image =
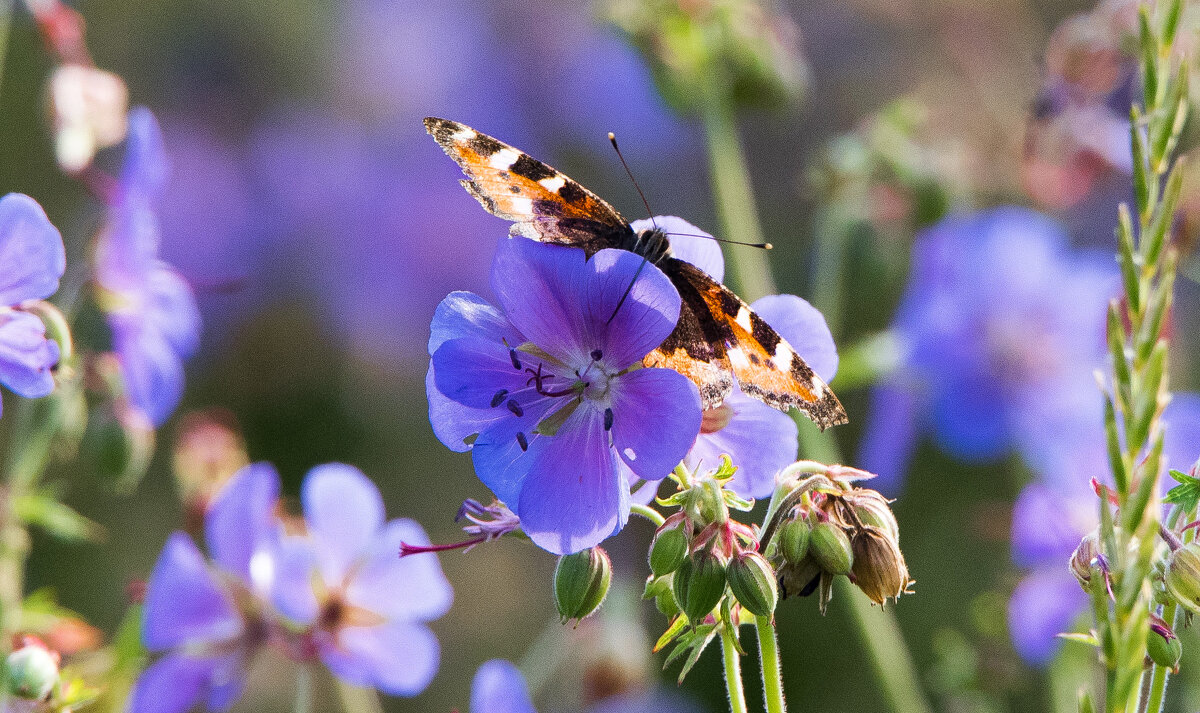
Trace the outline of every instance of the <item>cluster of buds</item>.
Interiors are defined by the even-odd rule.
[[[820,589],[820,607],[823,614],[832,595],[833,580],[844,574],[874,602],[881,605],[906,593],[913,583],[898,543],[898,525],[887,500],[878,491],[852,486],[851,482],[872,476],[865,472],[843,467],[801,462],[792,466],[782,474],[762,536],[766,555],[778,571],[780,587],[785,598],[792,595],[806,596]]]

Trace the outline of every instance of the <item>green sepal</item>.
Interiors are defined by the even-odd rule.
[[[1164,497],[1165,503],[1178,505],[1183,512],[1193,512],[1200,503],[1200,479],[1173,469],[1168,472],[1179,484],[1171,488]]]
[[[1109,463],[1118,491],[1123,493],[1128,491],[1128,480],[1129,476],[1127,472],[1117,429],[1115,408],[1111,395],[1106,392],[1104,396],[1104,414],[1106,437],[1106,444]]]
[[[1085,644],[1099,649],[1100,643],[1094,631],[1085,633],[1079,632],[1066,632],[1057,634],[1056,637],[1064,640]]]
[[[25,524],[39,527],[55,537],[69,541],[101,541],[105,534],[104,528],[53,497],[42,493],[21,495],[13,501],[13,508],[18,518]]]

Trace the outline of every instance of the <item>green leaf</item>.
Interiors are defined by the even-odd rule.
[[[38,493],[21,496],[14,501],[14,509],[19,519],[26,524],[40,527],[52,535],[67,540],[100,541],[104,535],[103,527],[50,496]]]
[[[1057,638],[1085,644],[1099,648],[1100,644],[1094,632],[1080,633],[1070,632],[1068,633],[1061,633],[1057,634]]]
[[[1185,512],[1193,512],[1200,503],[1200,478],[1196,478],[1177,470],[1172,469],[1168,472],[1179,484],[1171,488],[1164,498],[1164,502],[1177,505]]]

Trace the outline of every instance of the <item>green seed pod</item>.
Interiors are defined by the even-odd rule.
[[[851,570],[853,559],[852,543],[842,528],[829,522],[820,522],[813,527],[810,537],[809,552],[821,568],[825,571],[835,575],[848,574]]]
[[[1159,665],[1173,670],[1177,669],[1182,653],[1182,646],[1180,640],[1167,630],[1152,626],[1147,636],[1147,654],[1152,661]]]
[[[688,527],[683,519],[665,524],[657,531],[651,544],[648,558],[651,571],[655,576],[662,576],[674,572],[687,557],[689,541]]]
[[[775,573],[764,557],[756,552],[744,552],[735,557],[727,569],[727,578],[731,592],[744,609],[757,616],[769,616],[773,614],[778,601],[778,591]]]
[[[1194,613],[1200,612],[1200,543],[1192,542],[1171,552],[1167,559],[1165,582],[1167,592],[1177,603]]]
[[[30,644],[15,651],[8,656],[6,663],[7,672],[6,685],[7,692],[14,697],[31,701],[42,701],[47,699],[60,678],[57,656],[42,646]]]
[[[794,564],[801,562],[808,552],[811,532],[812,528],[808,521],[802,518],[798,518],[789,521],[782,526],[778,535],[779,551],[787,562]]]
[[[698,624],[711,612],[721,599],[724,593],[726,584],[726,567],[724,561],[710,550],[704,549],[694,553],[682,563],[673,576],[673,594],[679,608],[693,625]]]
[[[600,546],[559,558],[554,577],[556,607],[564,623],[571,619],[581,620],[596,611],[602,603],[610,586],[612,570],[611,562],[606,552]]]

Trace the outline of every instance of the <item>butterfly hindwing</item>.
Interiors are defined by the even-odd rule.
[[[630,232],[629,224],[612,206],[578,183],[544,163],[500,141],[454,121],[430,117],[424,120],[425,129],[469,177],[461,183],[490,213],[513,222],[512,233],[541,241],[583,247],[589,256],[602,249],[616,246],[621,236]]]
[[[722,371],[730,370],[744,393],[784,412],[795,406],[823,429],[847,422],[844,409],[832,391],[782,337],[733,292],[690,263],[671,258],[662,265],[665,273],[671,278],[694,317],[701,337],[708,343],[703,346],[696,345],[688,330],[675,332],[658,350],[647,357],[646,364],[667,366],[680,370],[697,383],[703,397],[707,397],[706,389],[721,385],[709,379],[698,381],[693,374],[705,377],[707,370],[685,363],[685,357],[702,362],[705,354],[704,346],[709,348],[710,366]],[[704,399],[706,406],[720,402],[728,392],[727,386],[718,400]]]

